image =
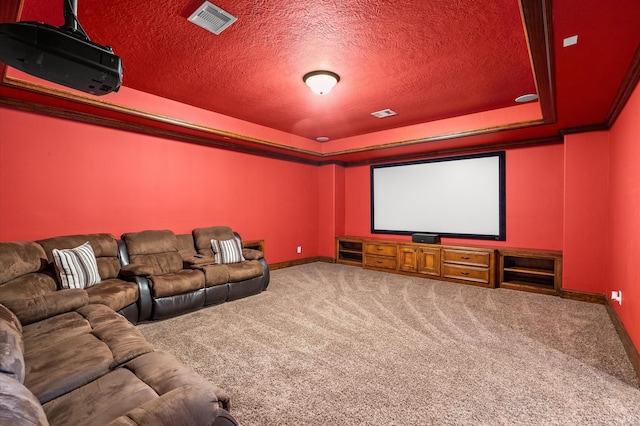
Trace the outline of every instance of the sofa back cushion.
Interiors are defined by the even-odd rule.
[[[7,300],[20,299],[40,296],[56,291],[56,282],[53,277],[42,272],[43,268],[47,265],[47,257],[42,247],[36,243],[23,241],[24,242],[0,242],[0,303]]]
[[[55,237],[37,241],[44,249],[51,268],[53,268],[53,249],[73,249],[87,242],[89,242],[94,252],[101,280],[105,280],[118,277],[120,270],[120,262],[118,256],[118,252],[117,241],[112,234],[104,233],[99,233],[95,234],[85,234]]]
[[[46,265],[46,255],[41,246],[33,242],[22,241],[18,242],[4,242],[0,243],[0,284],[8,282],[14,279],[30,273],[41,271]]]
[[[135,270],[137,275],[162,275],[177,272],[183,268],[183,262],[178,247],[178,242],[175,234],[169,230],[146,230],[146,231],[126,233],[121,236],[126,246],[129,257],[131,270]]]
[[[232,229],[227,226],[213,226],[215,227],[195,228],[192,233],[197,251],[204,256],[210,257],[214,257],[215,255],[212,249],[211,240],[230,240],[236,237]]]
[[[194,243],[193,234],[177,234],[176,236],[178,244],[178,249],[180,254],[183,259],[190,257],[197,254]]]
[[[12,377],[21,383],[24,383],[25,372],[24,353],[24,344],[22,336],[22,326],[19,320],[9,309],[0,304],[0,373],[6,374]]]

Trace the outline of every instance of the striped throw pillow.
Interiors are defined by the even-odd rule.
[[[240,242],[234,238],[235,239],[223,240],[218,240],[212,239],[211,242],[212,249],[214,253],[216,263],[221,264],[239,263],[245,260],[242,254],[242,248]]]
[[[61,287],[66,289],[73,288],[86,288],[101,282],[101,279],[98,270],[95,254],[89,241],[80,246],[72,249],[53,249],[52,253],[56,270],[60,278]]]

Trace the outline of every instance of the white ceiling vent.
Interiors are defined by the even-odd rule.
[[[385,109],[379,111],[373,112],[370,114],[378,118],[384,118],[396,115],[398,114],[394,111],[390,109]]]
[[[206,1],[187,19],[197,25],[217,35],[218,35],[225,29],[238,19],[237,18],[215,5],[207,1]]]

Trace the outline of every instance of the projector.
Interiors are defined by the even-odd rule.
[[[117,92],[122,84],[122,62],[120,57],[114,54],[110,47],[97,44],[89,40],[84,34],[65,27],[58,28],[46,24],[33,22],[0,23],[0,61],[10,66],[40,78],[94,95],[104,95],[111,92]]]

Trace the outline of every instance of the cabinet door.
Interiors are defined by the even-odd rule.
[[[436,276],[440,276],[440,249],[435,249],[420,247],[417,252],[418,256],[418,272],[422,274]]]
[[[398,269],[402,271],[411,272],[416,272],[418,267],[417,252],[416,248],[411,246],[400,246],[398,250]]]

